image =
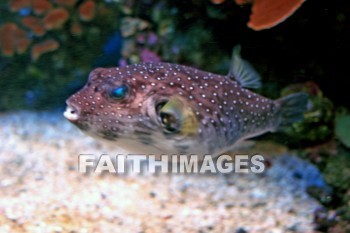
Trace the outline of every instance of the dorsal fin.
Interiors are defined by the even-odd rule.
[[[242,87],[247,88],[253,88],[251,89],[260,88],[261,86],[261,80],[260,76],[251,64],[247,61],[241,58],[240,53],[241,47],[242,46],[238,45],[234,47],[232,57],[231,65],[230,70],[228,76],[233,79],[234,79],[239,82]]]

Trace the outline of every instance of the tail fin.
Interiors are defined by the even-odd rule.
[[[300,92],[299,93],[295,93],[284,97],[278,100],[277,100],[280,104],[280,113],[281,111],[280,119],[280,123],[278,126],[277,130],[279,130],[287,127],[296,122],[301,121],[304,119],[303,115],[304,113],[307,109],[308,96],[306,93]]]

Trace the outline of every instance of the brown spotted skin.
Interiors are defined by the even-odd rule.
[[[139,153],[204,154],[217,155],[229,149],[239,140],[264,133],[273,130],[278,123],[278,115],[279,103],[266,98],[240,86],[238,82],[227,76],[218,75],[181,65],[165,63],[145,63],[115,68],[98,68],[91,72],[87,83],[83,88],[68,99],[66,103],[78,112],[79,119],[71,121],[88,134],[112,141],[118,146],[137,151]],[[196,115],[199,125],[196,136],[184,136],[180,134],[169,135],[165,133],[159,121],[155,108],[157,104],[176,95],[183,98]],[[110,89],[120,86],[122,84],[127,85],[129,89],[127,97],[123,101],[111,99],[108,94]]]

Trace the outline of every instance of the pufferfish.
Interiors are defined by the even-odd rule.
[[[230,71],[226,76],[215,74],[179,64],[163,63],[144,63],[112,68],[98,68],[92,71],[85,86],[66,101],[67,107],[64,116],[84,132],[91,136],[109,141],[116,146],[124,149],[133,154],[154,155],[211,155],[216,156],[231,150],[237,142],[269,132],[273,132],[302,119],[307,103],[307,95],[303,93],[297,93],[275,100],[269,99],[248,89],[259,88],[261,84],[259,75],[249,63],[240,57],[240,46],[233,49],[233,54]]]

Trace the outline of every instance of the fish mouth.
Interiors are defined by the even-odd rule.
[[[66,109],[63,114],[66,119],[72,122],[76,122],[79,118],[80,114],[80,110],[79,112],[78,108],[71,104],[67,101],[66,103],[67,105]]]

